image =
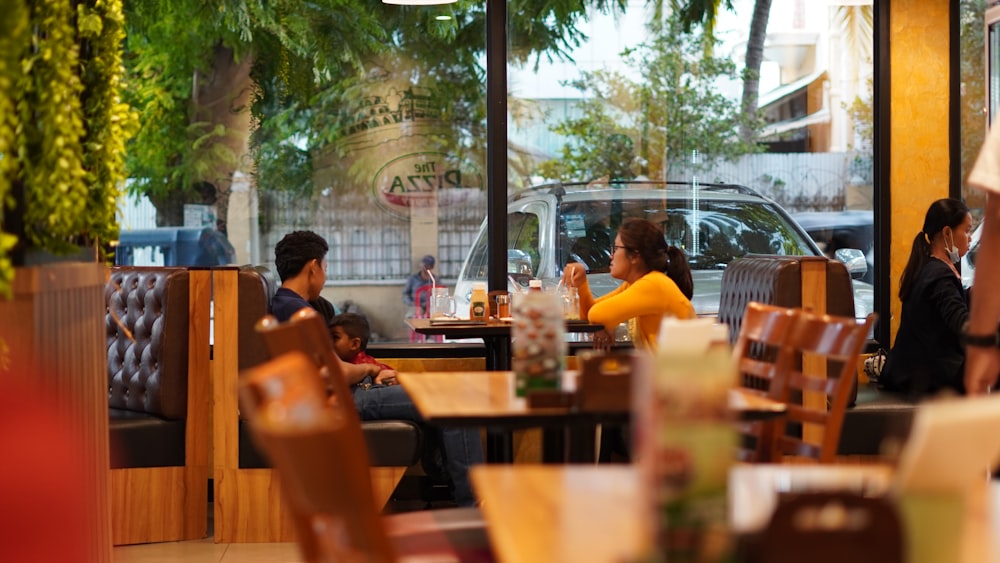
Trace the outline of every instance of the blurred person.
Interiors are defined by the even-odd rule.
[[[669,315],[681,319],[690,319],[696,316],[692,303],[693,285],[690,267],[683,251],[666,243],[663,232],[657,225],[647,220],[633,218],[625,221],[620,227],[612,246],[610,269],[611,277],[624,281],[617,289],[599,298],[594,298],[589,286],[584,265],[568,262],[563,275],[563,283],[568,287],[577,287],[580,295],[580,315],[593,323],[604,325],[604,330],[595,333],[595,347],[606,349],[610,347],[616,327],[623,322],[627,322],[632,340],[638,348],[655,349],[662,316]]]
[[[971,213],[961,200],[947,198],[934,201],[926,212],[922,229],[914,238],[909,259],[900,279],[899,295],[902,305],[899,329],[878,381],[880,386],[888,390],[903,393],[914,399],[946,389],[965,394],[963,378],[965,354],[959,338],[969,317],[968,294],[963,287],[957,264],[970,247]]]
[[[45,563],[57,563],[83,560],[93,556],[93,540],[86,536],[92,530],[95,507],[92,500],[95,484],[88,480],[96,475],[84,465],[88,458],[82,444],[93,442],[80,435],[82,430],[59,409],[58,405],[70,402],[54,396],[60,393],[59,387],[41,389],[36,374],[26,374],[17,360],[4,357],[3,344],[0,340],[0,449],[5,457],[0,469],[0,543],[5,561],[27,561]]]
[[[275,247],[275,265],[282,284],[272,299],[271,312],[279,321],[284,322],[301,309],[312,308],[309,301],[318,299],[326,278],[326,254],[329,246],[322,237],[312,231],[295,231],[284,236]],[[377,363],[348,363],[338,355],[341,370],[350,389],[361,420],[404,419],[423,424],[423,420],[411,399],[397,383],[397,372]],[[440,431],[445,466],[454,487],[455,502],[460,506],[473,506],[476,502],[468,475],[469,466],[483,462],[482,445],[478,430],[466,428],[447,428]]]
[[[403,301],[406,305],[415,307],[415,314],[419,315],[418,313],[422,311],[426,314],[429,306],[427,293],[421,295],[421,302],[416,304],[416,294],[418,289],[425,286],[430,286],[433,282],[431,270],[435,267],[435,258],[431,255],[426,255],[421,259],[420,266],[420,270],[410,276],[407,280],[403,290]]]
[[[967,392],[971,395],[986,393],[991,387],[996,385],[1000,367],[1000,351],[996,337],[1000,331],[1000,292],[992,285],[1000,283],[1000,127],[993,126],[989,132],[974,166],[968,177],[968,184],[988,192],[980,243],[980,249],[977,255],[974,284],[979,290],[972,290],[969,320],[963,339],[966,349],[965,383]]]

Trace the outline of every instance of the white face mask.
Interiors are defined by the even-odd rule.
[[[949,259],[951,263],[955,264],[959,263],[961,259],[958,248],[954,244],[953,236],[948,238],[952,238],[951,242],[946,241],[947,246],[946,249]]]

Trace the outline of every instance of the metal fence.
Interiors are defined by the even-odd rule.
[[[411,255],[410,221],[387,212],[375,204],[369,195],[364,193],[324,194],[309,198],[283,193],[268,192],[261,194],[261,254],[269,263],[276,243],[288,232],[305,229],[315,231],[329,242],[327,277],[332,281],[400,282],[411,274],[419,257]],[[441,279],[456,279],[468,249],[472,244],[486,213],[484,197],[464,204],[440,208],[438,214],[438,243],[436,271]]]

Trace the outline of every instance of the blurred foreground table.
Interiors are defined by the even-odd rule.
[[[482,511],[497,560],[506,563],[618,562],[637,560],[650,542],[642,535],[645,527],[641,521],[638,473],[629,465],[482,465],[471,469],[473,487],[482,503]]]
[[[531,465],[479,465],[471,470],[473,487],[480,500],[495,556],[503,563],[613,562],[638,561],[652,543],[647,528],[651,523],[643,516],[645,495],[641,490],[640,477],[635,465]],[[752,534],[760,531],[767,523],[780,495],[798,491],[837,490],[874,495],[887,493],[891,487],[892,468],[880,465],[761,465],[738,464],[729,472],[730,525],[736,534]],[[992,481],[965,511],[965,531],[952,561],[966,563],[997,562],[998,524],[994,509],[1000,504],[1000,485]]]

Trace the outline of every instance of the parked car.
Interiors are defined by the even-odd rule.
[[[843,249],[858,249],[864,255],[867,265],[866,272],[861,276],[862,280],[870,284],[874,279],[874,213],[870,210],[847,210],[831,212],[803,212],[792,214],[792,218],[806,231],[828,257],[836,258],[836,251]]]
[[[699,316],[714,316],[718,313],[722,273],[731,261],[749,253],[821,256],[823,252],[802,228],[777,204],[749,188],[739,185],[699,184],[696,190],[690,184],[674,182],[631,181],[597,185],[582,183],[554,183],[533,187],[513,195],[508,199],[508,271],[511,291],[534,276],[551,285],[557,284],[567,261],[582,262],[587,269],[590,286],[596,295],[603,295],[620,284],[609,273],[611,250],[617,228],[626,218],[643,217],[661,225],[668,243],[683,248],[690,260],[694,282],[693,304]],[[477,237],[469,250],[455,287],[458,312],[467,311],[473,281],[487,280],[487,237],[485,220]],[[873,310],[873,292],[871,284],[855,279],[855,309],[857,318],[863,318]]]
[[[964,287],[970,287],[973,285],[975,269],[975,263],[980,247],[980,239],[983,226],[981,222],[974,230],[971,236],[969,250],[965,256],[961,259],[961,271]]]

